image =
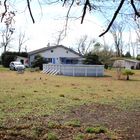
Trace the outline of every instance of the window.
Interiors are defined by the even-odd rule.
[[[51,53],[53,53],[53,50],[51,50]]]
[[[51,63],[52,62],[52,58],[44,58],[44,61],[47,63]]]
[[[68,51],[65,52],[68,53]]]

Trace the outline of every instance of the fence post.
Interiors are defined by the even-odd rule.
[[[96,78],[98,75],[98,71],[96,66],[95,66]]]
[[[87,75],[87,71],[88,67],[85,67],[85,78]]]
[[[75,67],[73,65],[73,76],[75,76]]]

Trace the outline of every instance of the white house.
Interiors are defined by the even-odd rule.
[[[40,55],[45,59],[47,63],[56,64],[77,64],[81,62],[82,58],[82,56],[78,53],[73,50],[62,45],[57,45],[55,46],[50,46],[46,47],[36,50],[32,51],[28,53],[29,63],[30,67],[32,65],[32,61],[33,62],[36,55]]]

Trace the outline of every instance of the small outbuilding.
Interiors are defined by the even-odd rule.
[[[133,59],[118,59],[120,60],[115,60],[113,66],[114,67],[119,67],[119,66],[124,68],[133,69],[140,69],[140,61]]]
[[[25,67],[29,67],[29,62],[27,57],[17,56],[16,57],[15,61],[18,61],[22,63]]]

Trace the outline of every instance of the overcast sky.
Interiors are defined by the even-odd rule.
[[[13,0],[15,1],[11,4],[12,10],[17,11],[16,13],[14,26],[15,30],[13,37],[18,39],[18,35],[21,31],[26,33],[26,36],[29,40],[22,47],[27,46],[27,50],[30,51],[41,48],[47,46],[48,43],[53,44],[56,42],[56,38],[58,37],[58,32],[62,30],[65,24],[65,17],[67,13],[68,9],[68,6],[66,6],[62,7],[62,3],[47,5],[49,4],[44,4],[40,7],[39,3],[38,5],[38,0],[35,0],[31,2],[32,12],[35,20],[35,24],[33,24],[31,19],[26,5],[26,1],[17,0]],[[78,8],[75,4],[72,9],[70,14],[70,18],[68,26],[67,35],[64,40],[59,43],[69,47],[76,48],[76,42],[84,35],[88,35],[92,40],[93,38],[100,42],[103,42],[103,37],[99,38],[98,36],[106,29],[106,26],[102,17],[93,12],[91,13],[87,11],[87,13],[83,24],[80,24],[81,18],[76,19],[73,17],[80,17],[82,12],[82,6],[78,6]],[[104,36],[104,40],[105,39],[107,44],[110,45],[113,43],[112,38],[112,36],[108,33]],[[15,51],[17,48],[17,43],[15,39],[12,44],[12,45]],[[125,36],[129,36],[125,32]],[[109,17],[112,14],[108,14]],[[16,9],[15,7],[16,4]]]

